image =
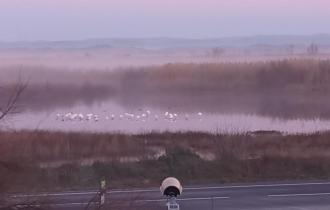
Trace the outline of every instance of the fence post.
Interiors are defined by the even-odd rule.
[[[106,186],[106,181],[104,177],[103,177],[100,182],[100,206],[102,207],[105,203]]]
[[[210,209],[214,210],[214,197],[212,197],[211,200],[212,208]]]

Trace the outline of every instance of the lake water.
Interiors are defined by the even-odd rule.
[[[277,131],[285,133],[310,133],[330,130],[330,92],[313,92],[314,90],[306,88],[307,92],[298,90],[286,91],[276,86],[264,90],[256,80],[256,88],[246,89],[221,79],[209,84],[211,77],[203,74],[196,74],[193,78],[189,70],[186,79],[184,74],[172,75],[176,68],[181,69],[180,64],[176,67],[168,64],[165,70],[169,70],[170,74],[147,74],[138,67],[136,72],[131,66],[158,65],[170,62],[184,62],[201,63],[216,62],[215,57],[208,61],[203,58],[197,59],[190,57],[184,58],[157,56],[138,56],[121,56],[121,60],[116,56],[99,51],[95,55],[86,57],[85,53],[75,53],[35,54],[30,58],[30,51],[26,59],[15,54],[8,57],[3,55],[1,59],[3,67],[0,73],[0,83],[16,82],[17,76],[15,65],[24,65],[24,72],[29,80],[29,86],[22,99],[24,112],[12,117],[1,124],[0,128],[17,130],[26,129],[33,130],[37,129],[57,131],[100,132],[112,132],[133,133],[175,131],[197,131],[217,133],[241,133],[257,131]],[[122,65],[117,71],[131,70],[117,75],[113,69]],[[0,97],[0,103],[6,103],[6,97]],[[196,71],[204,72],[204,69],[197,68]],[[233,79],[238,75],[233,74]],[[205,79],[199,80],[204,75]]]
[[[172,108],[164,109],[152,107],[136,107],[132,106],[128,107],[124,107],[112,101],[105,101],[89,105],[78,105],[68,108],[59,108],[52,111],[28,111],[17,115],[5,121],[3,127],[9,129],[27,129],[32,130],[37,129],[57,131],[99,132],[143,133],[154,131],[160,132],[169,131],[198,131],[216,133],[242,133],[261,130],[274,131],[278,131],[289,134],[300,133],[313,133],[313,132],[330,130],[330,120],[312,119],[284,119],[262,116],[254,114],[232,113],[228,114],[207,112],[205,110],[197,111],[182,111],[185,109],[174,109]]]

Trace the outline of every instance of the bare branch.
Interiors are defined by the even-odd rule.
[[[22,80],[20,76],[18,80],[18,82],[12,87],[12,91],[11,89],[10,92],[8,99],[6,99],[6,102],[1,106],[0,107],[0,121],[2,120],[9,115],[17,114],[19,112],[18,107],[19,107],[18,104],[19,100],[26,89],[28,85],[28,81],[24,82]]]

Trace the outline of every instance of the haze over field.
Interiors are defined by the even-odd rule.
[[[0,0],[0,210],[32,209],[49,210],[114,209],[118,210],[161,209],[178,207],[175,198],[180,194],[178,201],[182,210],[209,209],[322,209],[330,209],[329,189],[330,169],[330,51],[330,0]],[[221,185],[235,182],[243,183],[262,182],[249,185]],[[159,195],[159,185],[165,177],[173,177],[162,182]],[[182,196],[180,180],[184,183]],[[138,186],[142,189],[126,189]],[[283,184],[276,182],[285,180]]]
[[[116,37],[120,38],[127,37],[174,37],[197,38],[210,38],[234,36],[288,34],[294,35],[309,34],[330,33],[330,29],[327,25],[330,18],[328,10],[330,3],[326,0],[303,1],[299,0],[234,0],[230,1],[218,0],[168,0],[164,1],[144,0],[100,0],[96,1],[86,0],[31,0],[27,1],[15,0],[2,0],[0,4],[0,23],[1,27],[0,36],[0,41],[43,40],[73,40],[106,37]]]
[[[32,0],[23,3],[18,0],[3,0],[0,4],[0,81],[5,96],[19,76],[29,81],[29,87],[22,98],[22,113],[12,118],[8,128],[21,129],[39,128],[49,130],[108,131],[136,132],[174,130],[198,130],[210,132],[245,132],[259,130],[274,130],[292,133],[307,133],[327,129],[329,124],[328,93],[328,75],[330,48],[330,29],[326,26],[330,16],[327,9],[330,5],[326,0],[304,1],[293,0],[289,2],[282,0],[241,0],[225,1],[207,0],[155,1],[149,0],[123,1],[59,0]],[[133,121],[129,127],[124,120]],[[1,104],[5,104],[6,100],[0,99]]]
[[[152,131],[196,131],[230,133],[242,133],[259,130],[273,130],[289,133],[308,133],[328,130],[330,126],[329,92],[329,59],[308,59],[272,60],[268,61],[208,63],[201,64],[193,63],[186,64],[180,63],[153,66],[116,68],[111,70],[95,67],[73,69],[62,67],[36,66],[2,67],[0,82],[8,91],[17,80],[17,75],[28,79],[29,86],[21,100],[22,113],[13,118],[8,127],[16,129],[34,129],[76,131],[86,131],[138,133]],[[0,101],[4,105],[8,96],[3,90],[4,97]]]

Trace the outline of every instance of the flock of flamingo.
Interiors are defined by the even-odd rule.
[[[199,112],[195,114],[182,114],[174,113],[167,111],[163,113],[159,114],[154,114],[149,110],[145,110],[147,111],[137,114],[131,113],[125,112],[127,113],[117,114],[102,114],[101,116],[97,114],[90,113],[86,114],[80,113],[75,113],[71,112],[63,114],[60,113],[56,114],[56,120],[58,121],[69,122],[97,122],[101,120],[112,121],[116,120],[120,120],[139,121],[144,122],[152,120],[154,121],[163,120],[174,122],[180,119],[183,119],[187,121],[192,118],[197,116],[199,120],[202,120],[203,113]]]

